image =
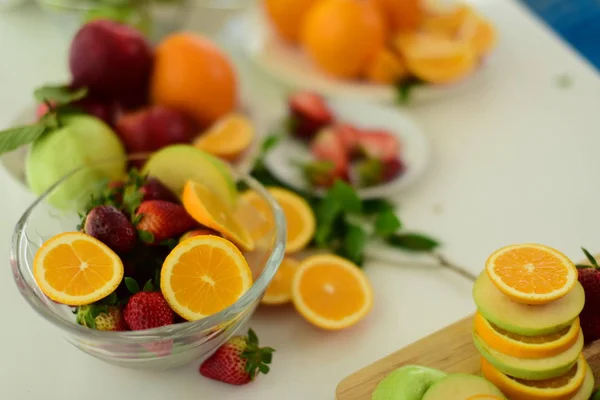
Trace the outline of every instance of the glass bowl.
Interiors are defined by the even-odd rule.
[[[106,171],[122,170],[126,162],[143,162],[148,156],[132,156],[127,160],[110,160],[76,169],[64,177],[32,203],[17,223],[12,239],[11,264],[14,279],[21,294],[34,310],[46,320],[60,329],[67,340],[77,348],[105,362],[129,368],[166,369],[205,359],[235,333],[252,315],[278,268],[284,254],[285,242],[285,218],[279,206],[262,185],[246,174],[238,173],[230,167],[237,184],[256,192],[269,205],[267,214],[258,212],[240,199],[236,211],[238,219],[248,229],[261,231],[261,236],[256,242],[256,250],[244,253],[254,276],[254,282],[251,288],[234,304],[218,313],[203,319],[191,322],[184,322],[158,328],[140,331],[111,332],[94,330],[77,324],[71,307],[56,303],[46,297],[38,287],[32,273],[34,255],[43,242],[62,232],[75,231],[80,219],[78,213],[93,194],[107,183]],[[61,203],[60,208],[51,205],[52,196],[66,187],[72,199],[69,204]],[[275,221],[274,226],[267,221]]]

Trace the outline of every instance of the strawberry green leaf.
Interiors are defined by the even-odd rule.
[[[389,245],[409,251],[420,252],[429,252],[435,249],[440,246],[440,243],[433,239],[427,236],[420,234],[414,234],[408,233],[406,234],[394,234],[388,237],[386,241]]]
[[[154,241],[154,235],[150,232],[142,230],[138,230],[138,236],[141,241],[147,243],[153,243]]]
[[[584,247],[581,248],[592,267],[593,266],[595,268],[600,268],[600,267],[594,256],[591,255]]]
[[[58,105],[63,105],[68,104],[86,97],[88,92],[87,88],[82,88],[74,90],[65,85],[52,86],[48,85],[39,88],[35,90],[34,95],[37,101],[41,103],[44,102],[52,102]]]
[[[150,292],[154,291],[154,286],[152,282],[152,280],[148,280],[145,284],[142,290],[142,291],[146,292]]]
[[[118,299],[116,292],[112,292],[110,295],[100,301],[102,303],[100,304],[110,305],[114,305],[117,303]]]
[[[159,243],[159,245],[164,246],[172,250],[172,249],[176,247],[179,242],[177,239],[172,238],[163,241]]]
[[[155,272],[154,283],[157,288],[160,288],[161,276],[161,269],[159,268],[157,268]]]
[[[390,211],[385,211],[378,214],[377,215],[374,222],[374,229],[376,234],[382,237],[386,237],[394,233],[401,228],[401,223],[394,211],[388,210]]]
[[[247,341],[248,345],[257,345],[258,347],[259,342],[258,337],[254,331],[250,328],[248,331],[247,337]]]
[[[43,135],[46,130],[45,124],[37,123],[32,125],[11,128],[0,132],[0,154],[12,151],[20,147],[31,143]]]
[[[245,371],[247,373],[251,380],[253,380],[258,372],[266,374],[270,371],[268,364],[270,364],[272,360],[272,354],[275,350],[269,347],[261,348],[258,345],[259,341],[257,336],[253,330],[249,329],[246,339],[246,347],[240,357],[246,360]]]
[[[130,277],[125,277],[124,280],[125,285],[128,290],[131,294],[135,294],[141,291],[139,285],[136,280]]]

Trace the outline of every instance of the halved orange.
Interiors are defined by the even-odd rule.
[[[547,246],[536,244],[518,244],[503,247],[493,253],[486,261],[486,271],[490,279],[499,290],[515,301],[527,304],[545,304],[564,296],[571,290],[577,281],[578,275],[577,269],[571,260],[559,251]]]
[[[277,272],[268,287],[261,301],[262,304],[271,305],[278,305],[285,304],[291,301],[291,294],[292,282],[299,263],[298,261],[292,258],[286,257],[282,262]]]
[[[175,247],[164,261],[161,272],[161,291],[165,299],[173,310],[182,317],[190,321],[197,320],[217,313],[234,304],[251,287],[253,282],[252,273],[243,255],[235,245],[226,239],[212,235],[203,235],[189,238]]]
[[[220,233],[225,237],[240,246],[243,250],[250,251],[254,249],[254,241],[243,224],[237,219],[226,203],[216,194],[200,183],[192,181],[187,181],[183,188],[182,201],[183,205],[187,212],[199,223]]]
[[[237,113],[231,113],[217,121],[205,132],[200,135],[194,142],[194,146],[215,156],[230,160],[234,160],[248,148],[254,139],[255,133],[252,122],[246,117]]]
[[[553,334],[538,336],[526,336],[514,334],[500,328],[487,321],[479,312],[476,312],[474,319],[474,330],[480,337],[484,341],[492,348],[498,351],[511,356],[521,358],[543,358],[552,357],[557,355],[572,347],[578,340],[580,329],[579,317],[568,327],[561,330]]]
[[[483,376],[495,385],[506,395],[512,400],[570,400],[578,392],[582,385],[586,376],[586,372],[589,367],[581,354],[576,364],[565,374],[557,378],[542,380],[526,380],[510,377],[499,371],[484,358],[481,359],[481,363]]]
[[[292,283],[292,299],[296,309],[306,320],[318,327],[329,330],[340,330],[356,324],[368,314],[373,304],[373,289],[368,279],[362,270],[350,261],[335,255],[323,254],[312,256],[302,261],[297,270]]]
[[[486,394],[482,394],[480,395],[476,395],[468,397],[466,400],[504,400],[504,398],[498,396]]]
[[[90,236],[80,232],[65,232],[54,237],[43,243],[35,255],[33,269],[34,278],[43,293],[51,299],[59,303],[75,306],[91,304],[111,294],[118,286],[122,280],[124,274],[124,270],[122,262],[118,255],[102,242]]]
[[[286,250],[288,254],[297,252],[305,248],[312,239],[316,228],[316,222],[314,214],[308,203],[300,196],[288,190],[277,187],[269,187],[268,191],[274,198],[281,207],[286,218],[287,233]],[[262,197],[258,195],[255,191],[247,191],[241,196],[240,203],[245,203],[249,205],[265,217],[265,222],[252,231],[251,234],[254,239],[258,240],[273,228],[275,222],[273,220],[267,204]]]

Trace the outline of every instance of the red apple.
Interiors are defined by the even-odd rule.
[[[72,106],[81,109],[83,112],[100,119],[112,127],[113,127],[121,112],[121,108],[116,102],[106,102],[96,99],[87,97],[72,103]],[[36,116],[38,120],[44,116],[48,111],[48,105],[45,103],[40,103],[36,111]],[[54,104],[54,102],[50,100],[50,104]]]
[[[87,87],[95,96],[119,101],[126,106],[134,107],[144,104],[147,98],[149,80],[152,68],[153,54],[151,46],[143,35],[133,28],[108,20],[95,20],[84,25],[75,36],[71,44],[69,62],[74,87]]]
[[[197,127],[191,118],[179,111],[162,106],[152,106],[138,111],[125,114],[118,119],[116,126],[117,131],[123,142],[128,153],[151,152],[172,144],[183,143],[190,143],[198,133]]]

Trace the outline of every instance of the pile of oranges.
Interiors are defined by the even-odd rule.
[[[335,78],[349,80],[364,80],[378,84],[396,84],[411,77],[433,84],[444,84],[460,80],[474,71],[480,60],[492,50],[496,41],[495,30],[489,22],[467,5],[460,5],[449,11],[425,9],[420,0],[264,0],[264,10],[274,30],[281,39],[293,46],[299,46],[321,71]]]

